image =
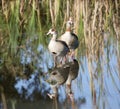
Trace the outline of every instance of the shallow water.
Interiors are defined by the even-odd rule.
[[[38,48],[39,53],[41,50],[42,54],[42,56],[41,54],[42,59],[36,58],[37,62],[36,66],[36,70],[34,72],[28,79],[24,79],[16,78],[15,91],[16,89],[19,96],[16,97],[16,95],[8,98],[6,97],[7,105],[7,109],[60,109],[119,109],[120,107],[120,71],[119,73],[120,67],[119,69],[120,62],[119,55],[120,57],[119,45],[118,47],[119,43],[116,40],[110,39],[109,42],[104,42],[106,43],[101,54],[97,57],[93,54],[89,52],[88,54],[80,52],[83,50],[79,50],[78,54],[77,59],[79,63],[79,72],[78,76],[72,83],[72,89],[74,96],[74,100],[72,101],[67,97],[65,91],[65,87],[64,85],[60,86],[59,91],[59,95],[58,100],[52,100],[48,98],[47,93],[53,92],[51,91],[50,85],[46,82],[44,78],[41,78],[40,73],[37,69],[41,69],[42,72],[49,72],[48,68],[52,68],[53,64],[53,60],[52,57],[47,50],[46,48],[45,50],[41,44]],[[33,54],[31,51],[29,51],[31,55],[27,56],[23,52],[21,55],[21,63],[29,63],[33,60],[31,58]],[[6,109],[3,108],[3,104],[1,101],[0,105],[0,109]],[[14,95],[14,92],[10,94]],[[82,49],[84,48],[79,48]]]

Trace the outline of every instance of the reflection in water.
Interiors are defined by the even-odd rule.
[[[36,60],[36,69],[33,74],[29,76],[29,78],[25,79],[27,78],[20,79],[22,78],[16,78],[15,82],[9,80],[9,82],[6,81],[1,84],[5,87],[6,87],[7,91],[6,90],[1,93],[0,93],[0,109],[3,109],[6,105],[4,101],[6,98],[7,104],[7,108],[10,109],[39,109],[42,107],[45,109],[47,109],[51,107],[51,109],[67,109],[71,108],[76,109],[119,109],[120,105],[120,84],[120,71],[119,73],[120,67],[120,61],[119,56],[120,58],[120,52],[118,47],[119,43],[120,42],[116,43],[116,40],[111,39],[113,40],[109,40],[105,46],[99,47],[102,49],[97,49],[99,50],[94,53],[95,52],[89,50],[89,52],[90,53],[84,54],[80,52],[78,59],[80,63],[79,67],[79,71],[78,75],[76,79],[72,81],[72,86],[71,84],[72,91],[74,94],[74,101],[71,101],[66,95],[65,90],[65,85],[61,85],[58,90],[58,96],[59,94],[58,100],[51,100],[47,95],[48,93],[52,93],[52,91],[49,84],[44,80],[46,80],[46,76],[44,76],[45,73],[42,74],[40,71],[44,72],[48,72],[50,70],[47,68],[52,68],[53,64],[52,58],[47,58],[51,56],[49,54],[45,49],[43,53],[42,46],[40,45],[38,50],[41,52],[43,58],[39,61],[39,56]],[[10,87],[7,87],[4,83],[8,83],[8,86],[12,86],[13,83],[15,83],[14,88],[15,86],[15,89],[11,91]],[[13,91],[17,90],[18,94]],[[27,60],[27,54],[26,56],[25,60],[26,58]],[[29,57],[29,62],[31,61]],[[2,78],[1,76],[0,80],[0,82]],[[0,92],[1,92],[1,88],[0,87]],[[22,59],[23,63],[24,59]]]
[[[60,85],[64,84],[68,77],[69,71],[70,66],[63,66],[65,67],[61,66],[63,67],[54,68],[54,69],[50,74],[47,80],[47,81],[51,86],[53,92],[51,93],[53,94],[48,94],[51,99],[54,97],[57,97],[58,93],[58,89]]]
[[[100,56],[97,57],[99,58],[95,58],[94,54],[90,52],[87,54],[86,58],[88,70],[90,77],[90,88],[92,96],[93,103],[96,109],[97,108],[101,109],[103,108],[107,109],[112,108],[116,108],[118,109],[119,107],[120,100],[117,99],[120,97],[120,90],[119,85],[120,81],[118,65],[120,64],[116,61],[119,59],[117,55],[117,51],[118,53],[115,42],[111,40],[112,41],[108,43],[107,47],[103,49],[103,50]],[[100,50],[99,52],[101,52]],[[109,44],[110,43],[110,46]]]
[[[77,60],[75,59],[74,58],[73,62],[69,62],[59,67],[53,69],[49,76],[47,80],[48,83],[49,81],[49,85],[50,84],[53,91],[53,93],[48,95],[50,96],[49,97],[52,99],[53,97],[57,97],[58,93],[58,90],[59,86],[65,83],[66,83],[66,94],[67,92],[68,96],[72,96],[72,92],[71,87],[72,80],[74,80],[78,75],[79,65]]]

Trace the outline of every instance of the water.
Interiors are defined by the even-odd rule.
[[[9,109],[42,109],[40,108],[47,109],[119,109],[120,107],[120,74],[119,69],[120,71],[119,65],[120,67],[119,50],[119,44],[116,40],[110,39],[108,44],[107,42],[105,46],[104,47],[102,53],[97,57],[91,53],[85,54],[87,53],[78,53],[79,71],[79,73],[77,77],[72,83],[72,89],[74,96],[74,100],[72,101],[66,96],[65,89],[65,85],[60,86],[58,91],[59,95],[58,100],[51,100],[46,94],[52,92],[50,85],[46,82],[44,78],[40,78],[42,74],[38,71],[40,70],[45,73],[50,71],[49,70],[53,65],[53,61],[52,57],[47,50],[48,49],[44,49],[42,45],[39,45],[38,50],[38,51],[42,53],[42,55],[35,57],[33,52],[31,52],[30,48],[28,48],[29,54],[27,56],[25,52],[21,53],[21,62],[22,64],[26,64],[32,62],[32,61],[36,61],[36,69],[33,74],[28,77],[30,78],[24,79],[16,78],[16,82],[14,85],[14,90],[16,90],[18,94],[14,96],[7,97],[6,95],[7,107]],[[0,109],[6,109],[2,107],[4,104],[1,100],[0,105]],[[8,93],[13,95],[14,95],[14,93]],[[34,56],[34,59],[30,57]]]

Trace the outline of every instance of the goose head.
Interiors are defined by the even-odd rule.
[[[70,17],[68,21],[66,23],[66,28],[69,29],[70,29],[74,26],[73,19]]]
[[[51,35],[57,34],[57,31],[56,30],[52,28],[51,30],[50,28],[47,34],[48,35],[52,34]]]

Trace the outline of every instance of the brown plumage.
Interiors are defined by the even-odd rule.
[[[57,39],[57,33],[54,29],[50,29],[48,33],[47,34],[47,35],[52,34],[52,37],[49,43],[48,48],[50,52],[54,55],[54,62],[57,62],[56,61],[56,57],[61,57],[62,59],[66,56],[69,51],[69,49],[67,45],[64,41],[58,40]],[[55,64],[56,64],[57,63],[55,63]]]
[[[65,41],[69,48],[71,52],[71,57],[72,55],[74,59],[75,55],[75,49],[78,48],[79,44],[79,41],[77,35],[75,33],[74,34],[72,30],[73,22],[71,18],[67,21],[66,26],[66,30],[64,34],[60,36],[62,37],[59,37],[59,40]]]

